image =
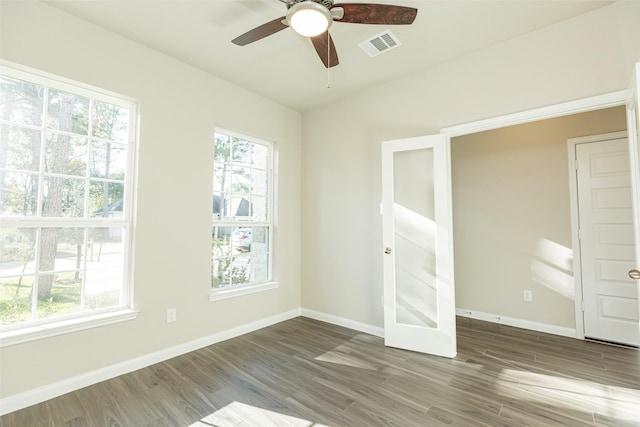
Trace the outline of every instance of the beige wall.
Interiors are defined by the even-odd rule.
[[[582,136],[626,130],[626,111],[623,106],[458,137],[452,140],[452,167],[456,304],[460,308],[575,329],[575,316],[573,294],[571,223],[567,139]],[[523,302],[523,289],[533,290],[533,303]]]
[[[1,2],[1,54],[4,59],[139,99],[140,109],[139,182],[137,194],[137,219],[135,231],[135,264],[134,268],[135,304],[141,312],[136,320],[7,347],[0,349],[1,398],[122,362],[300,307],[300,199],[301,115],[296,112],[59,11],[41,3],[27,2]],[[211,303],[208,299],[210,284],[210,247],[213,135],[215,125],[275,142],[279,162],[276,278],[282,283],[279,289]],[[167,325],[164,314],[169,307],[177,307],[177,322]]]
[[[620,2],[426,70],[303,114],[303,152],[302,301],[303,307],[375,326],[382,326],[382,254],[380,205],[381,197],[380,141],[438,133],[441,128],[607,93],[628,88],[633,63],[640,61],[640,2]],[[515,313],[499,301],[488,307],[499,313],[511,313],[516,317],[543,322],[570,325],[570,317],[559,318],[522,311]],[[523,266],[521,280],[531,280],[527,266]],[[456,260],[456,270],[464,281],[463,265]],[[566,153],[552,162],[566,164]],[[566,231],[567,217],[559,226]],[[473,297],[460,296],[466,302]]]

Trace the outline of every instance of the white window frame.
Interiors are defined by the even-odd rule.
[[[116,307],[70,314],[51,318],[0,326],[0,348],[34,340],[105,325],[135,319],[139,312],[133,308],[133,273],[132,265],[134,214],[134,197],[137,178],[136,161],[138,129],[138,105],[135,99],[4,60],[0,60],[0,75],[30,82],[47,88],[71,93],[99,101],[128,108],[130,111],[127,144],[127,163],[124,184],[124,199],[123,214],[121,218],[73,218],[45,217],[41,216],[27,217],[0,216],[0,225],[4,228],[40,228],[61,226],[66,227],[74,226],[79,228],[112,227],[120,227],[124,228],[123,245],[123,281],[121,291],[122,297],[120,305]],[[47,132],[45,119],[40,128],[43,135]],[[37,174],[43,174],[41,169]]]
[[[274,262],[275,256],[274,252],[276,231],[275,228],[275,203],[276,156],[275,143],[222,128],[216,127],[215,134],[222,134],[265,146],[269,149],[269,154],[267,176],[267,221],[255,221],[243,219],[231,220],[212,220],[212,227],[233,227],[248,226],[265,227],[268,229],[269,241],[268,276],[266,280],[259,282],[255,282],[224,288],[211,288],[209,297],[210,301],[214,301],[275,289],[279,287],[279,282],[274,280]],[[213,264],[213,256],[210,259]]]

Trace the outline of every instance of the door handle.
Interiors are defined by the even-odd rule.
[[[392,251],[390,247],[385,247],[384,252],[386,254],[390,254]],[[639,273],[640,275],[640,272],[638,272]]]
[[[640,280],[640,270],[636,269],[631,269],[633,270],[629,270],[628,274],[631,279],[633,279]]]

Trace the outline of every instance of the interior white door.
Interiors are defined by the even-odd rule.
[[[433,135],[421,137],[382,142],[383,214],[384,319],[385,345],[447,357],[454,357],[456,353],[455,303],[453,267],[453,242],[451,204],[450,144],[448,136],[443,135]]]
[[[638,295],[636,282],[628,277],[628,272],[635,264],[634,233],[628,141],[626,137],[576,144],[578,203],[578,211],[580,227],[580,251],[584,308],[584,331],[585,337],[632,345],[640,345],[640,332],[638,328]]]
[[[631,279],[636,281],[636,291],[640,297],[640,157],[639,138],[638,134],[640,130],[640,63],[636,63],[632,75],[632,80],[630,86],[633,95],[627,105],[627,126],[628,130],[631,178],[633,209],[635,256],[635,265],[629,270],[628,274]],[[640,319],[640,303],[638,308],[638,316]],[[640,320],[637,326],[640,331]]]

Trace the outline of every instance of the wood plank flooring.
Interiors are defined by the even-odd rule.
[[[300,427],[305,426],[517,426],[640,426],[640,351],[550,335],[463,318],[458,318],[458,356],[453,360],[385,347],[381,338],[306,318],[300,317],[169,360],[65,395],[1,417],[0,426],[131,426],[135,427],[218,426]]]

